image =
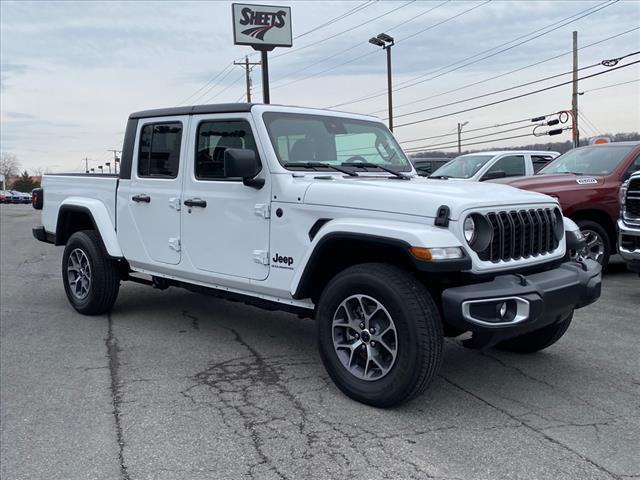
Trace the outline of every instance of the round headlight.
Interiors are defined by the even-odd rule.
[[[463,226],[464,237],[469,244],[471,244],[475,238],[476,232],[476,228],[475,223],[472,216],[468,216],[464,221]]]

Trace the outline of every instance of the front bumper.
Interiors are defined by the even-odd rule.
[[[635,228],[628,225],[621,220],[618,220],[618,230],[619,234],[618,239],[618,252],[627,264],[630,270],[640,273],[640,228]]]
[[[584,259],[579,261],[566,262],[554,269],[529,275],[503,275],[496,277],[491,281],[446,289],[442,294],[442,309],[445,322],[459,330],[470,331],[481,334],[483,346],[491,346],[503,340],[527,333],[566,319],[574,310],[590,304],[599,298],[601,291],[601,266],[593,260]]]

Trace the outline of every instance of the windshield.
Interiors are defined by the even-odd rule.
[[[374,164],[400,172],[411,172],[411,165],[392,135],[384,126],[376,122],[329,116],[272,112],[266,112],[263,116],[271,141],[280,163],[288,169],[297,168],[294,163],[300,163],[302,168],[304,163],[317,162],[337,166],[344,164],[361,163]]]
[[[571,150],[557,158],[537,173],[538,175],[564,173],[570,173],[582,175],[609,175],[620,163],[634,147],[633,145],[608,146],[604,147],[595,146]]]
[[[494,155],[466,155],[457,157],[436,170],[431,176],[443,176],[455,178],[469,178],[476,174]]]

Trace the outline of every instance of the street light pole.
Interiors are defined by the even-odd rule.
[[[388,115],[389,129],[393,132],[393,112],[392,89],[392,75],[391,52],[391,48],[394,44],[394,38],[386,34],[382,33],[372,38],[368,42],[374,45],[381,47],[386,50],[387,62],[387,76],[388,98]]]
[[[468,124],[469,123],[467,120],[466,122],[457,124],[457,128],[458,148],[458,153],[461,153],[461,136],[462,128]]]

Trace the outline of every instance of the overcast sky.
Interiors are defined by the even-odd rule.
[[[253,52],[250,47],[234,46],[231,29],[231,2],[1,2],[1,149],[16,154],[23,167],[75,172],[84,169],[81,159],[86,156],[94,167],[113,157],[107,149],[121,148],[125,120],[131,111],[184,104],[244,101],[244,76],[241,67],[228,67],[231,62]],[[622,0],[564,26],[581,12],[590,13],[606,1],[412,1],[249,2],[292,6],[294,48],[274,50],[270,63],[272,103],[326,107],[373,94],[383,94],[362,102],[339,105],[338,109],[386,116],[386,65],[383,51],[366,41],[382,31],[397,38],[393,51],[394,84],[401,87],[422,79],[426,81],[394,93],[397,116],[571,71],[571,31],[578,30],[580,48],[634,28],[626,34],[579,50],[579,65],[583,67],[640,50],[640,1]],[[585,124],[581,134],[640,131],[640,70],[638,64],[580,82],[580,110],[592,124]],[[394,133],[402,141],[451,133],[459,122],[469,121],[468,130],[567,109],[571,107],[571,85],[521,99],[396,129]],[[397,118],[396,125],[445,114],[570,80],[568,74],[547,81],[474,101]],[[474,86],[447,92],[554,57],[558,58]],[[311,33],[300,35],[360,5],[358,12]],[[260,67],[252,71],[255,99],[260,101]],[[482,145],[488,147],[531,143],[532,137]],[[445,137],[439,140],[405,143],[405,147],[447,142],[456,137]],[[606,69],[597,66],[580,73],[586,76]],[[633,82],[610,88],[589,91],[620,82]],[[640,59],[639,55],[621,61],[619,65]],[[529,132],[521,129],[497,137]],[[569,140],[569,132],[553,139]],[[514,48],[483,59],[510,46]]]

